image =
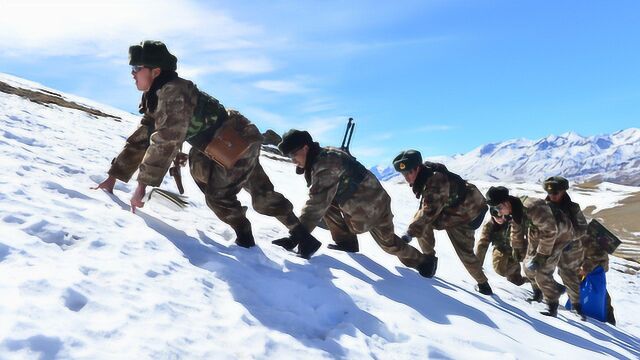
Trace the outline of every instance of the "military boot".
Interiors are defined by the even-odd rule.
[[[272,244],[283,247],[285,249],[291,251],[298,245],[298,242],[295,240],[294,240],[291,236],[278,239],[272,241]]]
[[[571,305],[575,311],[582,321],[586,321],[587,319],[587,317],[583,314],[582,309],[582,304],[580,303],[571,303]]]
[[[614,314],[613,307],[609,306],[607,310],[607,317],[606,322],[614,326],[616,325],[616,320]]]
[[[539,312],[543,315],[553,317],[557,317],[557,311],[559,304],[558,302],[553,302],[548,304],[548,308],[547,311]]]
[[[493,295],[493,292],[487,280],[486,282],[477,284],[478,285],[474,288],[480,293],[486,295]]]
[[[515,274],[507,277],[507,280],[518,286],[520,286],[524,284],[528,279],[520,274]]]
[[[356,239],[355,240],[345,241],[336,241],[336,244],[328,244],[327,246],[329,249],[347,252],[355,253],[359,251],[359,245],[356,237]]]
[[[535,302],[541,302],[543,298],[543,294],[541,290],[537,288],[534,288],[532,297],[526,299],[526,301],[530,303]]]
[[[245,227],[238,229],[234,229],[236,233],[236,238],[235,243],[239,246],[246,248],[249,248],[255,246],[255,242],[251,229],[250,225],[249,227]]]
[[[558,283],[556,283],[556,287],[560,295],[564,294],[566,291],[566,286],[562,284]]]

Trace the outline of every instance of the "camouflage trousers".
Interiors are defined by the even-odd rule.
[[[525,267],[525,274],[531,281],[533,289],[541,289],[546,303],[554,303],[559,301],[560,291],[558,284],[553,277],[554,272],[557,267],[564,284],[567,288],[567,293],[572,303],[579,303],[579,289],[580,281],[578,273],[579,266],[582,261],[582,247],[579,243],[574,241],[569,244],[562,246],[555,247],[543,266],[535,271],[531,271]],[[529,245],[524,261],[525,265],[536,255],[536,247]]]
[[[487,278],[483,271],[481,262],[474,252],[475,234],[475,230],[470,226],[466,224],[443,229],[446,231],[459,258],[471,276],[475,279],[478,284],[487,282]],[[432,225],[428,225],[425,229],[424,233],[417,239],[422,250],[425,255],[435,255],[435,238],[434,233],[435,229]]]
[[[386,252],[397,257],[406,267],[416,268],[425,260],[425,256],[416,249],[403,241],[394,233],[393,216],[390,207],[388,203],[382,217],[376,221],[372,221],[375,225],[368,229],[371,235],[378,245]],[[350,244],[357,243],[357,239],[356,232],[350,224],[350,218],[349,214],[343,213],[337,204],[333,203],[328,209],[323,218],[331,233],[333,240],[338,244]]]
[[[560,257],[558,264],[558,273],[561,278],[563,283],[567,288],[567,294],[572,303],[579,303],[580,299],[580,284],[579,269],[583,261],[584,251],[581,242],[579,240],[571,242],[567,247],[565,247]]]
[[[524,282],[521,272],[521,268],[520,264],[517,260],[513,258],[511,252],[503,252],[495,248],[494,247],[492,254],[492,264],[495,271],[498,275],[502,276],[507,278],[507,280],[519,286]]]
[[[189,154],[189,161],[191,174],[197,185],[205,195],[206,203],[219,219],[228,224],[237,232],[251,232],[251,225],[246,216],[247,207],[241,205],[236,196],[242,188],[252,196],[252,206],[258,213],[275,217],[290,230],[300,222],[293,212],[293,207],[290,201],[281,194],[275,191],[273,185],[259,162],[260,144],[256,143],[252,145],[245,155],[240,159],[232,169],[227,169],[209,158],[197,149],[192,148]]]

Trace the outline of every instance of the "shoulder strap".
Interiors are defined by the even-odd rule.
[[[348,200],[355,192],[360,184],[365,178],[367,173],[367,169],[351,155],[339,149],[331,147],[326,147],[321,152],[320,156],[325,156],[334,155],[340,158],[345,169],[345,171],[339,179],[339,185],[335,196],[335,200],[338,204],[342,204]]]
[[[449,193],[449,197],[447,206],[452,207],[456,207],[463,203],[466,197],[466,181],[460,176],[448,170],[444,164],[433,162],[425,161],[424,166],[429,169],[431,173],[435,172],[439,172],[447,176],[450,185]]]

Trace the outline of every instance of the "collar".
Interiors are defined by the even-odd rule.
[[[149,90],[143,93],[140,105],[139,106],[139,111],[142,115],[147,112],[154,112],[156,109],[158,101],[157,92],[159,90],[165,85],[169,82],[177,78],[178,74],[174,71],[162,70],[159,76],[155,78]]]

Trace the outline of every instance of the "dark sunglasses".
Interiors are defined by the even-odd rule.
[[[561,192],[557,191],[548,191],[548,193],[547,191],[548,195],[551,195],[556,196]]]
[[[141,70],[146,67],[143,65],[133,65],[131,68],[131,73],[134,74],[138,73]]]
[[[499,210],[493,207],[490,207],[490,212],[491,216],[498,217],[499,217]]]
[[[292,151],[285,155],[290,159],[293,160],[295,156],[302,148],[303,147],[301,147],[297,149]]]

